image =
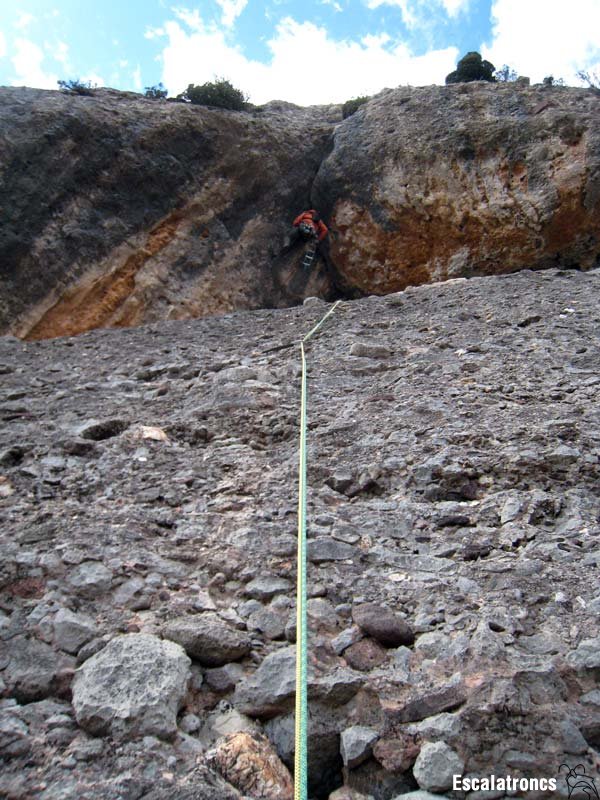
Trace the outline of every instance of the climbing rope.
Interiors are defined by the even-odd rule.
[[[306,530],[306,477],[307,451],[306,440],[307,418],[307,385],[306,362],[304,344],[314,335],[324,322],[333,312],[340,301],[337,301],[318,323],[305,335],[300,344],[302,367],[301,393],[300,437],[299,488],[298,523],[297,586],[296,655],[295,735],[295,787],[294,800],[307,800],[307,781],[308,775],[307,752],[308,730],[307,671],[307,602],[306,581],[307,563]]]

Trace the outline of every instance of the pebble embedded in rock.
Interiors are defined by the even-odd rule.
[[[331,561],[338,561],[356,558],[359,552],[356,548],[343,542],[326,537],[323,537],[308,541],[308,560],[315,563]]]
[[[352,614],[354,622],[367,634],[375,639],[386,647],[395,647],[412,644],[414,640],[414,632],[408,623],[388,608],[374,603],[365,603],[353,607]]]
[[[246,585],[245,590],[245,594],[254,599],[261,600],[268,600],[278,594],[287,592],[291,589],[291,585],[290,581],[284,578],[280,578],[275,576],[264,576],[255,578]]]
[[[112,580],[112,572],[102,564],[95,561],[85,561],[72,570],[67,577],[67,582],[77,594],[89,599],[94,599],[106,593],[110,589]]]
[[[382,664],[386,661],[388,657],[386,649],[374,639],[364,638],[345,649],[343,655],[349,666],[360,671],[369,671]]]
[[[89,616],[79,613],[75,613],[67,609],[61,608],[54,617],[54,641],[57,647],[71,654],[77,654],[81,647],[93,639],[97,632],[97,626],[94,620]]]
[[[191,657],[204,666],[218,667],[230,662],[236,661],[247,655],[251,649],[251,640],[247,633],[235,629],[220,619],[217,614],[208,613],[176,618],[167,623],[163,630],[163,636],[181,645]]]

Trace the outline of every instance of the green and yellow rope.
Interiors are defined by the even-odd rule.
[[[307,800],[308,761],[307,757],[308,743],[307,659],[307,598],[306,583],[307,561],[306,528],[307,411],[307,383],[306,358],[304,345],[317,331],[338,305],[339,300],[304,337],[300,343],[302,366],[301,395],[299,479],[298,534],[297,577],[296,672],[295,721],[295,785],[294,800]]]

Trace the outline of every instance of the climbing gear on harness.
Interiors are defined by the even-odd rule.
[[[307,596],[306,585],[307,563],[306,528],[306,488],[307,454],[306,436],[307,426],[307,377],[304,345],[317,331],[341,301],[337,301],[333,306],[300,342],[302,366],[301,391],[299,477],[297,582],[296,613],[296,687],[295,710],[295,753],[294,800],[307,800],[308,763],[307,758],[308,728],[307,673]]]
[[[304,255],[303,259],[302,264],[303,269],[307,272],[309,271],[315,259],[316,255],[316,243],[312,240],[307,246]]]

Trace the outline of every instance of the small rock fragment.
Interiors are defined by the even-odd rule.
[[[442,741],[433,743],[429,742],[423,745],[414,765],[413,773],[420,787],[428,791],[439,793],[452,788],[454,775],[462,776],[464,769],[464,763],[457,753]]]
[[[348,728],[342,731],[340,749],[344,765],[350,768],[354,768],[364,761],[371,755],[373,744],[377,741],[378,737],[377,731],[370,727],[356,725]]]

